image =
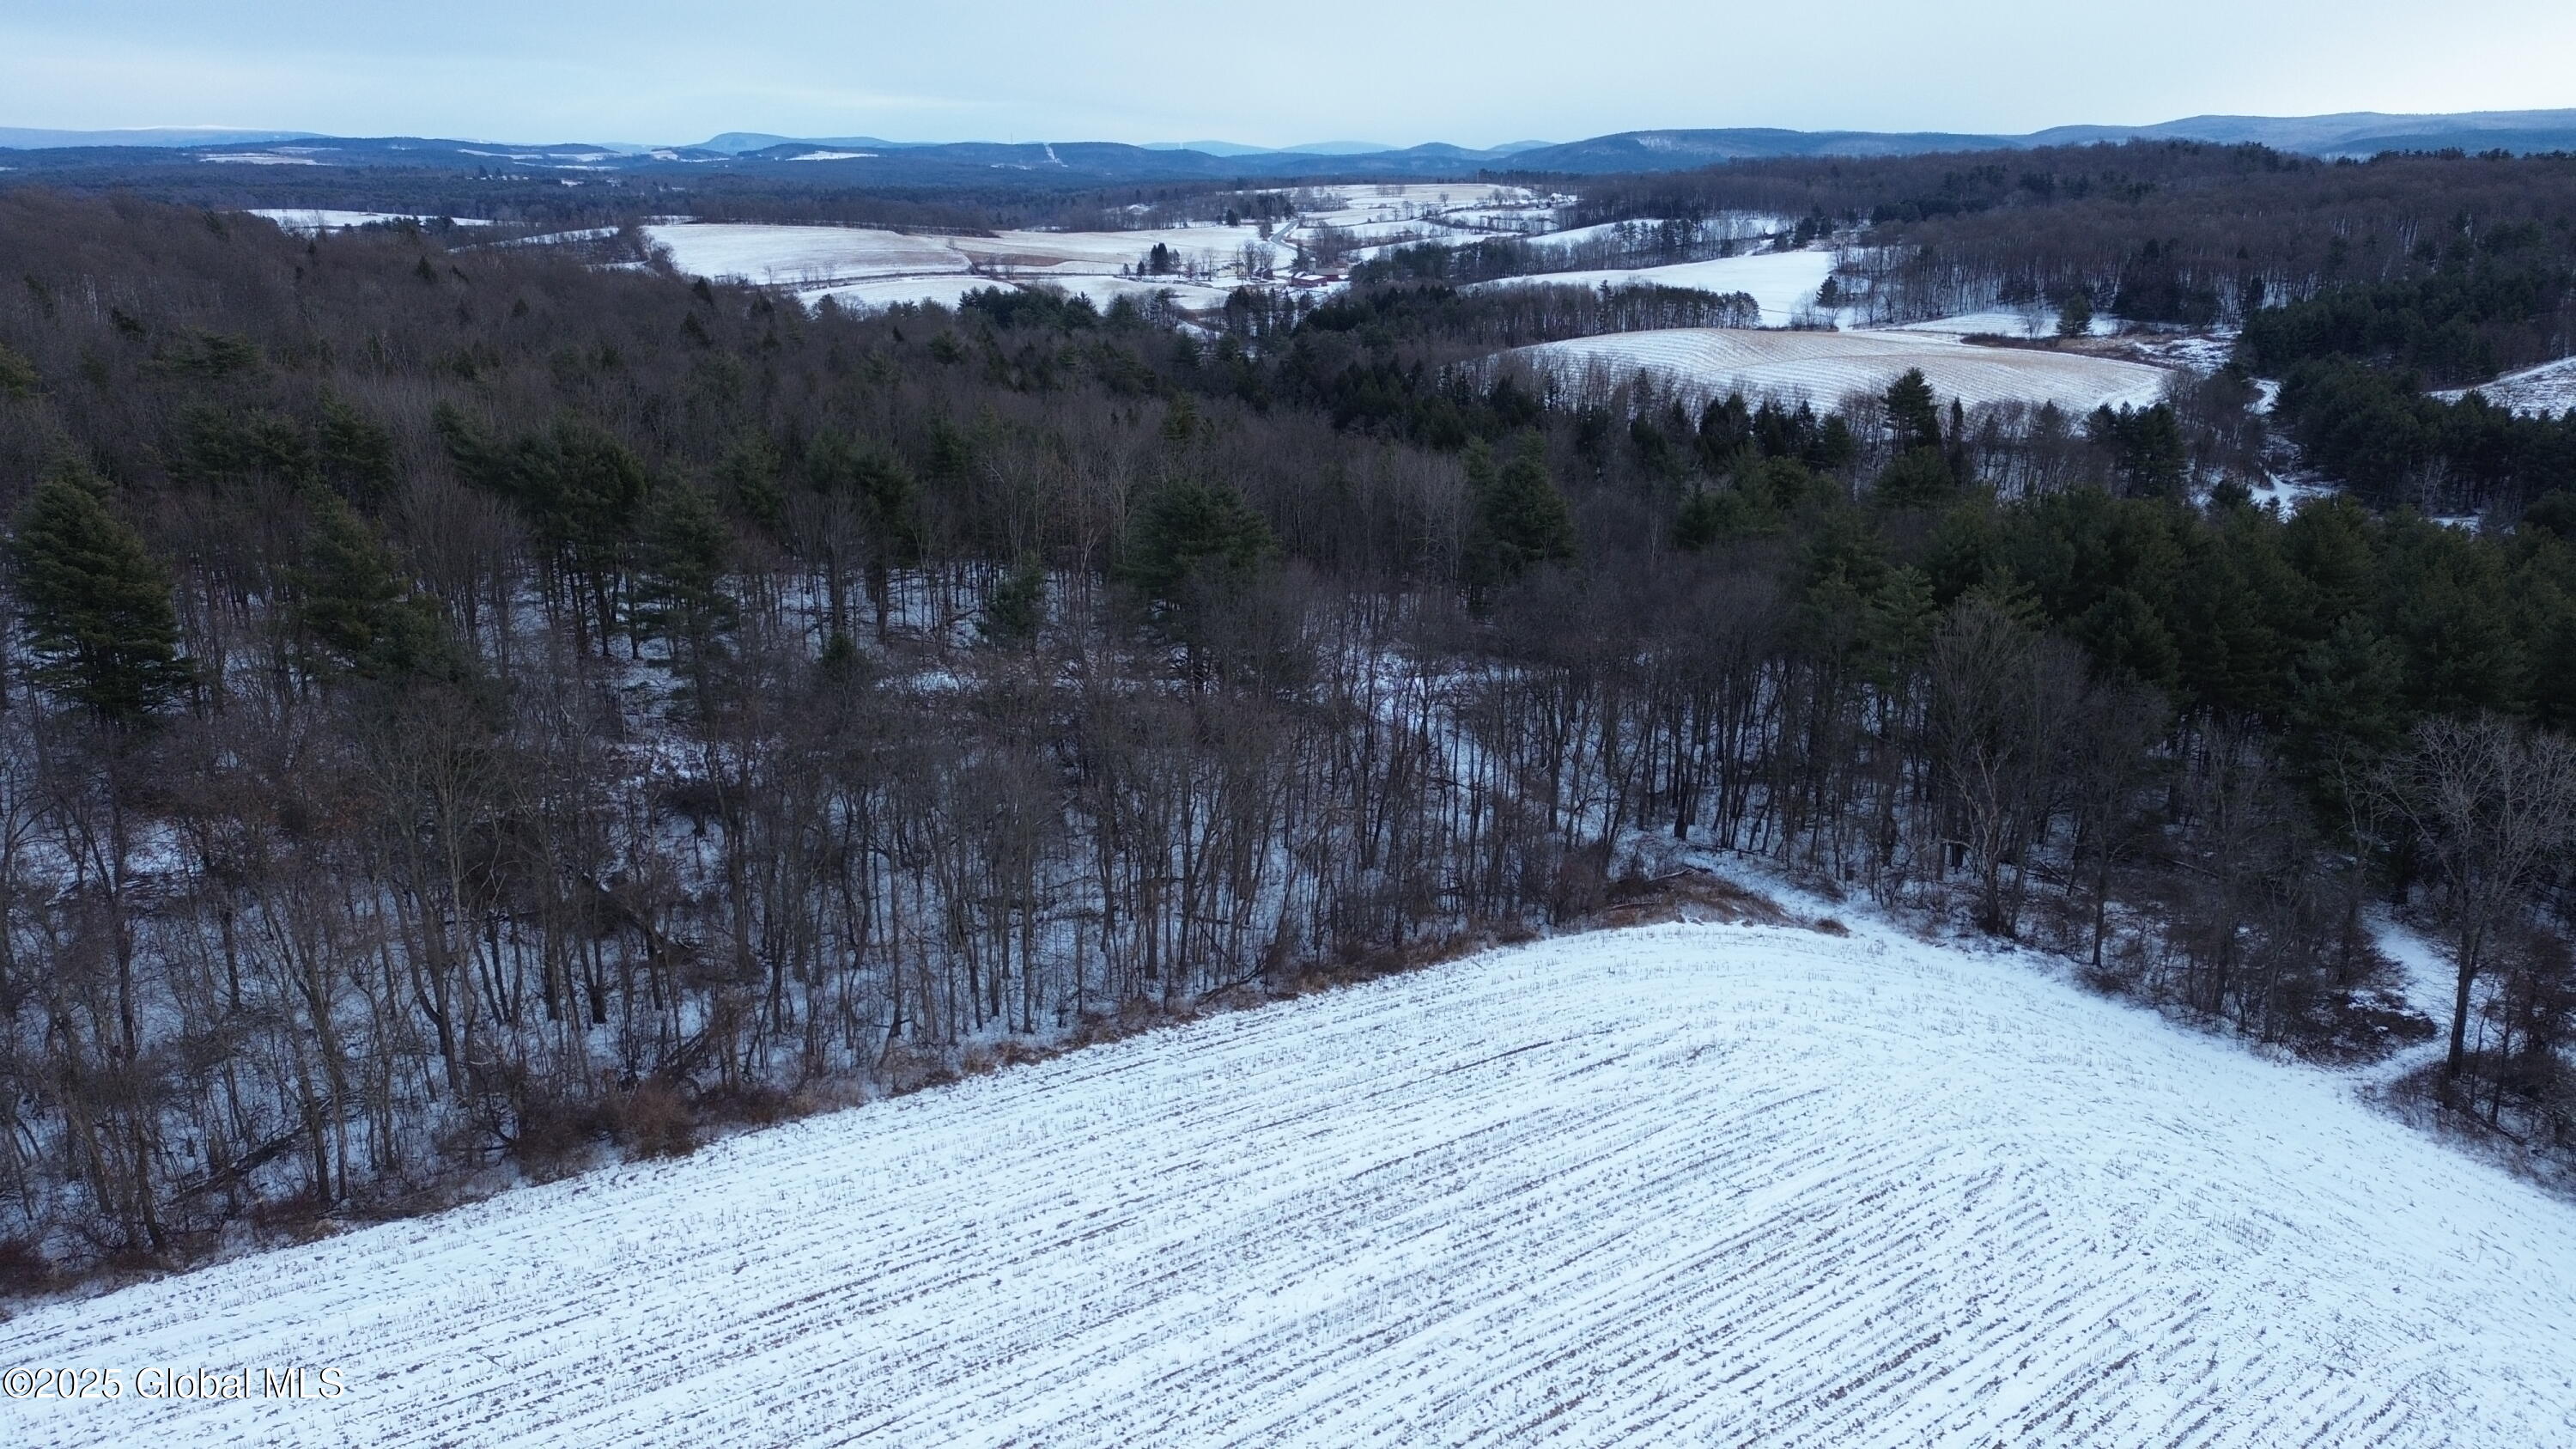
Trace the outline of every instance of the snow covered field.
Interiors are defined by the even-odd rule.
[[[378,224],[410,221],[426,224],[443,219],[435,216],[327,209],[253,208],[249,214],[268,219],[287,231],[307,235]],[[445,218],[458,227],[481,227],[493,225],[489,219]]]
[[[2472,389],[2458,389],[2432,394],[2446,401],[2457,401],[2473,390],[2482,393],[2491,404],[2518,413],[2554,416],[2576,408],[2576,357],[2570,357],[2510,373]]]
[[[1495,227],[1545,228],[1562,198],[1544,197],[1522,188],[1431,183],[1340,189],[1303,198],[1315,206],[1266,239],[1251,225],[1084,232],[1006,231],[990,237],[919,235],[856,227],[737,223],[661,222],[643,228],[649,244],[666,249],[680,273],[794,288],[809,304],[828,294],[846,306],[882,306],[915,301],[951,305],[968,289],[1029,283],[1055,286],[1104,305],[1118,296],[1169,290],[1182,308],[1212,309],[1248,279],[1244,264],[1248,251],[1268,279],[1289,277],[1299,260],[1298,239],[1325,225],[1355,235],[1462,243],[1483,239]],[[1143,262],[1157,244],[1167,247],[1177,274],[1145,277]]]
[[[1643,369],[1701,395],[1741,390],[1748,396],[1804,397],[1824,407],[1851,393],[1882,391],[1909,368],[1921,368],[1943,402],[1955,397],[1968,406],[2011,400],[2054,403],[2069,412],[2088,412],[2100,405],[2150,406],[2162,396],[2168,376],[2165,370],[2132,362],[2045,350],[1975,346],[1932,331],[1787,331],[1703,328],[1657,330],[1585,337],[1520,349],[1518,355],[1571,381],[1597,374],[1616,383]]]
[[[1981,334],[2023,338],[2055,337],[2059,320],[2057,309],[2045,306],[2025,308],[1999,308],[1893,325],[1889,330],[1934,332],[1958,336]],[[2094,336],[2108,336],[2119,332],[2119,319],[2097,314],[2091,320],[2087,331]]]
[[[775,284],[902,277],[968,272],[968,261],[946,238],[860,228],[717,223],[647,225],[643,230],[649,244],[669,249],[674,266],[684,274]]]
[[[1832,251],[1800,250],[1757,254],[1648,268],[1546,273],[1512,277],[1474,284],[1478,288],[1536,284],[1622,287],[1647,284],[1724,294],[1742,291],[1755,297],[1766,325],[1783,326],[1812,305],[1821,286],[1836,265]]]
[[[1557,206],[1572,201],[1571,197],[1544,196],[1528,188],[1456,182],[1382,184],[1324,188],[1306,195],[1318,204],[1301,213],[1300,222],[1347,228],[1383,222],[1437,220],[1487,232],[1551,227]]]
[[[908,302],[952,304],[967,290],[1025,282],[1048,283],[1104,301],[1118,293],[1121,267],[1137,271],[1156,244],[1164,245],[1187,275],[1144,279],[1151,284],[1123,290],[1173,289],[1184,305],[1218,306],[1239,277],[1247,245],[1283,270],[1294,260],[1290,247],[1262,240],[1251,226],[1100,232],[1009,231],[990,237],[952,237],[844,227],[722,223],[664,223],[643,228],[650,245],[667,249],[681,273],[795,288],[810,303],[828,294],[845,305],[882,306]]]
[[[620,1168],[24,1316],[0,1327],[0,1365],[340,1368],[349,1391],[334,1400],[0,1402],[0,1441],[33,1445],[1428,1445],[2358,1445],[2517,1449],[2576,1443],[2576,1210],[2361,1105],[2356,1076],[2272,1063],[2063,984],[2014,958],[1929,946],[1864,925],[1846,940],[1788,929],[1681,925],[1562,939],[1119,1043],[952,1087],[726,1141],[681,1162]]]

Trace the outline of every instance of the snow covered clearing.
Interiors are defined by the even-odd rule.
[[[2215,374],[2233,360],[2240,329],[2226,325],[2204,330],[2176,329],[2152,326],[2123,328],[2118,334],[2120,347],[2129,356],[2154,365],[2205,375]],[[2096,318],[2097,329],[2103,319]]]
[[[1217,271],[1235,266],[1247,245],[1284,267],[1294,258],[1290,249],[1267,242],[1253,226],[1210,226],[1132,231],[1088,232],[1006,231],[991,237],[948,238],[959,253],[985,265],[1043,271],[1115,275],[1120,266],[1137,267],[1156,245],[1167,247],[1177,263]]]
[[[597,227],[570,230],[505,239],[495,242],[474,244],[498,247],[512,247],[569,245],[606,240],[617,236],[621,229],[616,227]]]
[[[427,224],[443,220],[460,227],[480,227],[494,225],[487,219],[327,209],[254,208],[248,213],[270,220],[289,232],[309,234],[383,224],[410,222]]]
[[[1795,219],[1764,213],[1745,211],[1727,211],[1685,224],[1700,243],[1725,240],[1749,241],[1792,229]],[[1532,240],[1534,245],[1563,250],[1598,243],[1653,236],[1676,223],[1651,218],[1595,224],[1558,231]]]
[[[1123,297],[1141,303],[1158,294],[1168,294],[1174,306],[1185,311],[1204,311],[1222,307],[1233,289],[1231,284],[1196,283],[1168,277],[1124,278],[1114,276],[1049,274],[1023,277],[1019,280],[1088,299],[1103,312]]]
[[[2294,513],[2309,501],[2336,496],[2339,490],[2333,483],[2314,473],[2289,472],[2268,472],[2261,483],[2249,485],[2249,494],[2257,505],[2277,509],[2286,514]]]
[[[884,306],[910,302],[953,303],[968,290],[1026,282],[1050,284],[1104,303],[1116,296],[1169,288],[1183,307],[1214,307],[1242,277],[1245,248],[1282,271],[1294,262],[1291,247],[1262,239],[1252,226],[1217,226],[1110,232],[1009,231],[986,237],[918,235],[866,228],[728,223],[664,223],[643,228],[649,245],[665,249],[681,273],[796,288],[809,304],[828,294],[845,306]],[[1164,246],[1177,275],[1143,277],[1145,261],[1156,245]],[[1120,286],[1122,268],[1139,274],[1131,285]]]
[[[1891,325],[1888,330],[1929,332],[1957,336],[1982,334],[2023,338],[2036,338],[2055,335],[2057,316],[2055,308],[2037,306],[2028,308],[2002,308]],[[2091,330],[2098,336],[2116,329],[2116,319],[2095,317]]]
[[[869,310],[912,304],[933,304],[953,308],[970,292],[1006,285],[991,278],[960,273],[947,276],[898,277],[837,283],[801,289],[797,295],[809,308],[827,297],[843,308]]]
[[[1477,288],[1538,284],[1624,287],[1648,284],[1722,294],[1742,292],[1752,295],[1761,308],[1766,324],[1783,325],[1811,307],[1825,279],[1834,271],[1835,257],[1831,251],[1801,250],[1764,253],[1648,268],[1531,274],[1472,284]]]
[[[968,272],[968,262],[945,238],[862,228],[716,223],[646,225],[643,230],[649,245],[668,249],[674,266],[684,274],[740,279],[761,284],[806,283]]]
[[[2518,413],[2554,416],[2576,408],[2576,357],[2569,357],[2510,373],[2471,389],[2456,389],[2431,394],[2440,400],[2457,402],[2472,390],[2480,393],[2493,405]]]
[[[1853,393],[1879,393],[1910,368],[1920,368],[1944,402],[1954,397],[1969,406],[2002,401],[2051,402],[2069,412],[2088,412],[2100,405],[2152,406],[2163,394],[2169,375],[2164,369],[2106,358],[2037,349],[1976,346],[1937,333],[1914,331],[1828,332],[1697,328],[1644,331],[1579,338],[1519,349],[1517,355],[1570,382],[1598,376],[1615,384],[1642,370],[1698,396],[1740,390],[1750,396],[1802,397],[1825,406]]]
[[[1337,229],[1358,245],[1372,248],[1420,243],[1429,240],[1484,240],[1485,236],[1460,237],[1438,224],[1415,220],[1385,220],[1381,221],[1361,221]]]
[[[1345,228],[1375,222],[1454,218],[1462,225],[1490,230],[1509,230],[1552,219],[1556,207],[1572,202],[1572,197],[1544,196],[1528,188],[1457,182],[1433,182],[1327,188],[1315,193],[1301,193],[1301,222]]]
[[[1846,939],[1775,927],[1675,926],[1565,938],[1130,1040],[948,1088],[726,1141],[680,1162],[620,1168],[26,1315],[0,1328],[0,1363],[109,1368],[339,1366],[350,1389],[338,1399],[0,1401],[11,1441],[34,1445],[1471,1444],[2535,1446],[2576,1442],[2576,1210],[2365,1107],[2351,1075],[2273,1063],[2069,986],[2011,957],[1924,944],[1865,925]]]
[[[990,275],[963,275],[882,279],[800,289],[796,295],[809,307],[828,296],[845,308],[880,308],[913,303],[932,303],[953,308],[970,292],[994,288],[1011,289],[1015,283]],[[1222,307],[1231,289],[1227,286],[1192,283],[1173,278],[1130,278],[1078,275],[1021,276],[1017,281],[1089,300],[1103,312],[1123,297],[1142,303],[1159,294],[1168,295],[1172,305],[1183,311],[1204,311]]]
[[[1330,227],[1356,254],[1427,242],[1456,246],[1487,239],[1497,231],[1544,231],[1565,197],[1545,197],[1521,188],[1432,183],[1296,194],[1304,212],[1266,238],[1255,225],[1217,225],[1110,231],[1009,231],[990,236],[919,235],[855,227],[666,221],[643,227],[649,245],[665,249],[681,273],[795,288],[810,302],[828,294],[847,305],[885,305],[926,300],[950,304],[972,285],[1048,284],[1104,303],[1114,297],[1170,289],[1183,309],[1213,309],[1239,284],[1274,285],[1296,272],[1303,244]],[[1147,275],[1147,257],[1160,245],[1171,273]],[[969,285],[957,280],[970,272],[985,280]],[[1808,301],[1824,273],[1804,287]]]

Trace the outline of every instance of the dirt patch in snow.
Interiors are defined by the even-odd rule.
[[[1747,924],[1785,926],[1817,926],[1796,918],[1769,897],[1692,865],[1652,877],[1614,880],[1608,886],[1609,903],[1583,920],[1576,930],[1604,930],[1663,924]]]

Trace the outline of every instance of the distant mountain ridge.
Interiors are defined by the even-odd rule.
[[[1952,150],[1971,151],[2145,140],[2192,140],[2226,144],[2252,143],[2329,158],[2364,157],[2388,150],[2500,148],[2521,153],[2576,149],[2576,109],[2418,115],[2363,112],[2288,118],[2207,115],[2142,126],[2067,125],[2019,135],[1932,132],[1802,131],[1771,128],[1693,129],[1631,131],[1522,152],[1511,158],[1516,167],[1589,173],[1657,170],[1787,156],[1887,156]]]
[[[2145,140],[2253,143],[2324,157],[2365,156],[2388,150],[2576,151],[2576,109],[2424,114],[2357,112],[2307,117],[2199,116],[2142,126],[2066,125],[2020,135],[1731,128],[1636,130],[1557,144],[1522,142],[1480,149],[1435,142],[1395,149],[1350,140],[1271,150],[1218,141],[1137,145],[1103,142],[899,142],[866,136],[795,137],[728,131],[695,145],[648,147],[619,143],[504,144],[435,138],[343,138],[295,132],[161,129],[84,132],[0,128],[0,149],[10,149],[12,181],[57,174],[193,169],[204,163],[301,167],[437,169],[470,172],[781,172],[833,185],[965,186],[1002,181],[1073,186],[1143,180],[1460,179],[1491,171],[1583,175],[1686,169],[1734,161],[1800,156],[1871,157]]]
[[[317,138],[317,133],[297,131],[233,129],[198,127],[166,127],[95,131],[0,127],[0,149],[24,149],[113,146],[164,147],[270,143]]]

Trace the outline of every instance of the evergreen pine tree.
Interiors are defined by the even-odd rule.
[[[20,399],[31,397],[39,390],[41,379],[34,365],[23,355],[5,345],[0,343],[0,397]]]
[[[1230,487],[1183,479],[1163,486],[1140,511],[1118,566],[1119,580],[1134,590],[1152,620],[1183,634],[1193,594],[1208,587],[1237,585],[1274,551],[1269,525]]]
[[[717,465],[716,478],[723,500],[743,517],[774,536],[785,531],[787,495],[779,480],[782,466],[777,447],[763,431],[746,431]]]
[[[1799,458],[1808,468],[1825,473],[1837,473],[1848,467],[1858,453],[1858,442],[1841,412],[1825,417],[1808,444],[1800,453]]]
[[[440,670],[456,662],[435,604],[414,596],[392,554],[377,533],[336,494],[315,487],[305,494],[310,517],[301,562],[289,572],[296,621],[330,668],[366,678],[390,678],[416,672]]]
[[[2076,621],[2075,634],[2085,644],[2098,670],[2115,678],[2125,677],[2170,694],[2180,685],[2181,657],[2170,632],[2144,597],[2126,586],[2114,586]]]
[[[1032,554],[1023,554],[1010,573],[1004,576],[987,597],[978,626],[979,639],[1002,647],[1034,640],[1044,620],[1045,573],[1042,561]]]
[[[731,531],[704,490],[694,485],[669,483],[655,492],[643,518],[630,615],[637,637],[670,639],[679,655],[694,656],[710,645],[715,635],[733,625],[733,602],[721,587],[733,541]]]
[[[1869,599],[1860,622],[1859,645],[1866,674],[1882,688],[1895,689],[1931,639],[1938,615],[1932,580],[1921,570],[1909,565],[1888,569]]]
[[[2083,289],[2070,289],[2061,303],[2056,331],[2061,338],[2081,337],[2089,333],[2094,313],[2090,297]]]
[[[1752,447],[1754,439],[1751,413],[1741,393],[1735,391],[1723,399],[1712,400],[1703,411],[1698,426],[1697,441],[1704,466],[1712,473],[1721,473],[1732,467],[1737,456]]]
[[[1525,437],[1510,461],[1497,470],[1486,459],[1471,459],[1470,482],[1475,491],[1473,523],[1467,558],[1468,586],[1474,594],[1509,583],[1536,565],[1571,561],[1575,555],[1575,537],[1570,507],[1548,471],[1543,440],[1533,435]]]
[[[1915,447],[1899,455],[1876,479],[1874,496],[1882,503],[1892,507],[1925,508],[1943,506],[1959,491],[1950,460],[1938,446]]]
[[[170,577],[136,532],[108,507],[100,480],[76,467],[58,471],[35,490],[18,514],[11,546],[35,684],[120,726],[136,724],[174,700],[187,683],[188,671],[178,654],[179,633],[172,603]]]
[[[2124,406],[2115,412],[2107,406],[2097,409],[2087,422],[2089,439],[2109,451],[2122,494],[2133,497],[2166,498],[2182,497],[2190,476],[2189,457],[2173,406],[2160,403],[2142,410]]]
[[[636,639],[661,638],[670,641],[673,667],[687,680],[689,693],[702,710],[708,702],[708,666],[721,655],[720,636],[735,623],[734,601],[721,587],[734,541],[732,531],[705,490],[693,484],[675,483],[658,488],[644,511],[629,621]]]
[[[1884,399],[1893,436],[1894,450],[1900,455],[1919,448],[1941,448],[1943,434],[1934,391],[1920,368],[1910,368],[1887,388]]]
[[[324,477],[346,498],[363,511],[376,512],[390,499],[401,475],[392,435],[355,408],[339,400],[325,398],[318,433],[318,462]]]

